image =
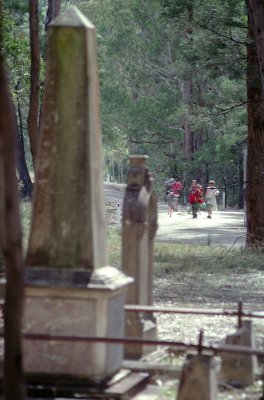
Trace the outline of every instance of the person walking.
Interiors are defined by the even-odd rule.
[[[175,198],[175,211],[178,211],[179,199],[182,188],[183,190],[183,185],[181,181],[181,178],[180,178],[176,180],[175,181],[172,186],[172,190]]]
[[[217,204],[216,197],[217,195],[218,197],[219,191],[215,186],[215,181],[210,179],[208,187],[206,188],[205,199],[206,204],[208,212],[207,218],[211,219],[212,217],[212,211],[215,210],[216,212],[217,208]]]
[[[174,195],[172,188],[171,191],[167,194],[166,199],[166,201],[168,205],[168,214],[171,218],[173,212],[175,208],[175,199],[176,201],[175,193]]]
[[[189,195],[189,202],[191,205],[192,210],[192,214],[193,218],[197,218],[198,212],[201,203],[202,205],[203,201],[203,191],[201,185],[197,184],[196,180],[193,180]]]
[[[165,202],[166,204],[168,194],[171,192],[172,187],[175,182],[174,178],[167,178],[164,184],[165,190]]]

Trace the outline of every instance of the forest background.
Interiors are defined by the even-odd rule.
[[[216,180],[218,187],[226,193],[227,206],[241,208],[246,205],[247,225],[247,245],[259,245],[263,257],[264,225],[263,186],[264,166],[264,0],[45,0],[0,0],[0,163],[0,216],[3,251],[6,270],[4,329],[4,370],[6,399],[25,398],[21,365],[21,323],[24,280],[24,265],[17,199],[17,181],[15,173],[14,137],[18,148],[16,167],[21,197],[31,198],[41,120],[41,107],[45,73],[47,32],[50,21],[72,4],[76,6],[96,25],[101,96],[101,114],[104,149],[105,178],[119,182],[125,180],[128,154],[149,154],[149,167],[155,176],[156,191],[162,189],[165,178],[181,176],[187,188],[192,178],[197,178],[204,186],[210,178]],[[15,110],[16,124],[12,124]],[[8,87],[5,70],[10,82]]]
[[[264,212],[256,199],[259,194],[259,184],[263,185],[263,163],[261,118],[254,121],[253,113],[260,115],[262,104],[262,89],[258,64],[257,48],[254,35],[254,19],[247,17],[254,8],[263,7],[259,0],[251,7],[251,1],[237,0],[114,0],[33,0],[28,2],[16,0],[3,0],[4,32],[4,51],[17,118],[17,138],[19,153],[17,168],[22,196],[31,197],[32,191],[31,178],[37,151],[37,140],[41,118],[41,99],[44,83],[47,28],[50,21],[69,6],[76,6],[96,25],[101,97],[101,113],[104,150],[104,169],[105,179],[117,182],[125,182],[128,154],[149,154],[149,167],[155,177],[155,189],[161,193],[166,177],[181,177],[187,188],[194,177],[205,186],[209,179],[214,179],[225,194],[226,206],[244,208],[245,192],[249,194],[247,211],[249,223],[248,242],[264,236],[255,225],[256,215],[264,221]],[[248,154],[250,134],[253,141]]]

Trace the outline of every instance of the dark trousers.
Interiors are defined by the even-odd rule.
[[[197,213],[199,209],[199,203],[193,203],[191,204],[192,208],[192,213],[193,217],[197,217]]]

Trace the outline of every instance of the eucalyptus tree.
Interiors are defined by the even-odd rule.
[[[46,16],[45,23],[45,30],[47,30],[49,23],[60,14],[61,10],[62,1],[60,0],[47,0],[48,5],[47,6]]]
[[[4,28],[3,41],[3,50],[6,62],[9,79],[9,83],[12,95],[12,100],[16,110],[17,136],[17,170],[20,187],[20,192],[23,197],[31,197],[32,191],[32,184],[28,169],[28,163],[26,159],[26,153],[29,142],[28,137],[25,133],[27,130],[25,116],[27,114],[28,104],[29,73],[30,63],[30,57],[28,31],[27,13],[27,9],[23,3],[23,8],[20,3],[3,1],[3,24]]]
[[[30,0],[27,2],[3,0],[4,16],[4,48],[8,70],[11,90],[13,94],[13,100],[16,108],[17,122],[17,140],[18,146],[17,169],[20,188],[20,192],[23,197],[31,197],[32,193],[32,184],[28,169],[32,170],[35,163],[38,143],[41,109],[41,91],[44,74],[45,60],[45,27],[47,28],[49,22],[59,14],[61,6],[67,2],[59,0]],[[46,13],[46,19],[41,23],[40,16]]]
[[[38,0],[29,0],[29,23],[30,45],[30,90],[29,105],[27,122],[28,128],[28,132],[33,163],[35,166],[36,162],[38,141],[39,131],[39,119],[40,97],[40,48],[39,25],[39,7]]]
[[[245,53],[246,49],[245,32],[246,25],[244,20],[245,12],[242,2],[234,1],[182,1],[174,2],[170,0],[162,0],[163,10],[180,32],[182,52],[185,56],[184,69],[186,73],[183,77],[186,81],[188,99],[183,92],[183,99],[185,103],[185,116],[189,123],[184,125],[185,143],[185,155],[187,160],[191,160],[191,172],[203,176],[204,170],[204,179],[208,179],[209,172],[214,174],[214,178],[220,178],[230,170],[230,162],[235,167],[241,157],[243,146],[236,146],[236,143],[243,143],[246,137],[245,114],[246,97],[244,76],[245,72]],[[229,144],[232,149],[232,157],[229,151],[223,156],[222,152]],[[237,104],[244,104],[244,109],[236,109]],[[234,148],[236,149],[238,159],[234,160]],[[232,182],[232,175],[228,174],[228,180]],[[225,163],[229,164],[226,170]]]
[[[237,198],[240,186],[242,166],[241,162],[246,136],[246,116],[245,112],[246,94],[245,76],[246,54],[246,24],[244,2],[231,0],[225,2],[212,0],[188,1],[152,0],[114,1],[102,0],[88,2],[84,1],[70,2],[79,6],[97,27],[102,105],[103,136],[106,150],[119,145],[130,153],[147,153],[150,157],[150,166],[156,177],[162,181],[165,175],[184,175],[188,178],[196,177],[205,183],[211,173],[214,178],[233,188],[229,191],[231,200],[233,191]]]
[[[1,134],[0,141],[0,159],[1,171],[0,175],[1,189],[0,197],[1,209],[1,218],[0,247],[3,252],[3,256],[7,280],[5,290],[4,334],[4,374],[3,385],[4,397],[6,400],[25,399],[25,389],[22,362],[22,338],[21,333],[23,301],[24,273],[21,226],[19,217],[18,194],[15,167],[16,139],[16,132],[15,111],[11,99],[4,59],[3,42],[4,39],[3,34],[4,29],[3,24],[3,11],[0,3],[0,116],[0,130]]]
[[[41,101],[40,102],[41,90],[41,35],[41,31],[39,21],[39,16],[41,8],[41,2],[37,0],[28,0],[29,10],[29,25],[30,47],[30,99],[28,113],[28,133],[30,142],[30,146],[34,167],[36,163],[38,143],[40,127]],[[46,8],[45,29],[47,31],[49,23],[60,14],[62,2],[61,0],[47,0],[46,7],[42,4],[42,9]],[[45,51],[42,51],[42,58],[44,58]]]
[[[264,187],[263,170],[264,172],[264,74],[263,70],[264,50],[263,24],[264,12],[263,2],[257,0],[253,2],[249,0],[246,2],[249,14],[248,21],[248,51],[247,55],[248,67],[247,71],[248,117],[248,152],[247,175],[247,187],[246,191],[247,203],[247,243],[250,245],[263,245],[264,239],[264,209],[263,205]]]
[[[172,169],[181,157],[177,154],[175,158],[174,146],[180,149],[181,128],[169,127],[170,110],[175,101],[175,96],[180,102],[180,90],[174,78],[174,71],[171,65],[172,47],[167,35],[167,29],[162,20],[162,12],[159,1],[120,1],[112,2],[106,0],[100,3],[94,2],[79,2],[79,6],[95,24],[97,28],[102,104],[102,115],[104,144],[108,148],[121,145],[121,147],[130,153],[146,153],[150,155],[150,167],[159,176],[163,171]],[[157,163],[156,155],[160,159]]]

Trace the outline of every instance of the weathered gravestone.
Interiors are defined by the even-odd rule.
[[[97,336],[124,337],[124,303],[126,286],[133,280],[116,269],[106,265],[105,228],[101,157],[101,135],[99,113],[99,91],[96,56],[96,35],[94,26],[75,8],[70,8],[50,24],[48,35],[47,67],[42,116],[41,138],[38,157],[32,221],[27,257],[27,272],[24,327],[24,333],[75,336]],[[103,343],[90,343],[83,341],[53,341],[24,339],[24,370],[30,376],[38,376],[82,378],[98,382],[104,381],[118,370],[123,360],[123,346]]]
[[[241,354],[233,353],[222,353],[221,380],[233,386],[240,387],[245,387],[254,383],[255,378],[257,370],[257,359],[256,355]],[[226,336],[225,344],[242,346],[246,346],[250,348],[255,348],[255,341],[253,329],[252,321],[248,320],[244,320],[241,327],[237,329],[236,333]]]
[[[177,400],[217,400],[217,388],[216,365],[214,357],[202,354],[194,355],[188,355],[187,360],[183,367],[180,382],[177,396]]]
[[[122,268],[125,273],[134,278],[134,282],[128,289],[126,303],[136,305],[153,305],[152,295],[153,289],[153,243],[157,228],[157,201],[155,193],[152,190],[152,177],[146,165],[147,156],[134,155],[129,158],[130,163],[128,172],[127,185],[124,200],[123,208],[122,231]],[[139,337],[145,339],[156,339],[156,321],[152,313],[148,313],[126,312],[126,336],[131,337]],[[135,345],[130,345],[125,347],[125,353],[126,357],[134,359],[140,358],[143,354],[153,350],[149,346]]]

